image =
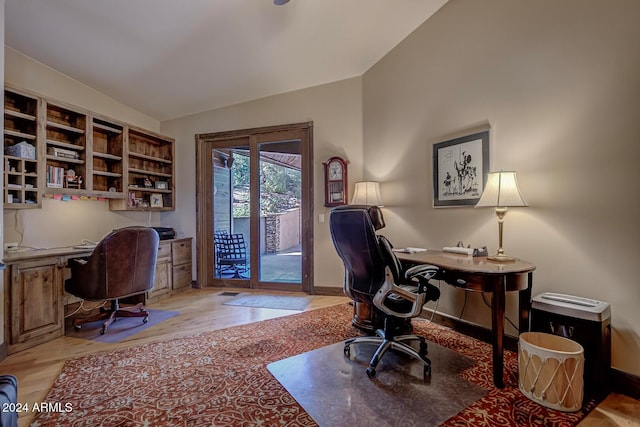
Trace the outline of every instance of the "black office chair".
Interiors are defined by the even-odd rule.
[[[384,318],[384,327],[376,331],[377,336],[363,336],[346,340],[344,347],[344,354],[349,358],[351,345],[359,343],[371,343],[379,345],[369,364],[366,374],[371,378],[375,377],[377,364],[389,348],[403,352],[421,361],[424,366],[424,376],[431,374],[431,363],[427,356],[427,345],[424,338],[416,335],[397,335],[401,324],[421,313],[424,304],[428,301],[436,301],[440,295],[439,289],[428,282],[437,272],[437,267],[429,265],[419,265],[405,270],[393,252],[391,245],[385,237],[376,235],[376,230],[385,226],[380,208],[373,206],[346,205],[332,209],[330,216],[330,230],[334,245],[345,267],[344,293],[356,302],[370,303],[380,310]],[[420,348],[418,352],[406,342],[418,340]]]

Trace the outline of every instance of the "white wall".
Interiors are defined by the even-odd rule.
[[[159,131],[159,121],[115,100],[109,96],[96,90],[77,80],[73,79],[46,65],[34,60],[11,48],[5,46],[5,83],[34,92],[47,98],[61,101],[131,124],[153,131]]]
[[[324,213],[328,221],[329,208],[324,208],[323,175],[322,162],[334,155],[340,155],[352,162],[349,168],[349,179],[353,190],[353,183],[361,178],[362,164],[362,101],[361,78],[355,78],[323,85],[202,113],[162,123],[161,131],[176,138],[176,169],[180,171],[176,194],[178,210],[164,215],[162,221],[184,229],[190,235],[195,235],[195,134],[310,121],[314,122],[314,203],[315,207],[314,236],[314,286],[342,286],[343,267],[332,246],[327,222],[318,224],[318,214]]]
[[[636,195],[640,150],[640,34],[640,2],[620,0],[604,2],[566,1],[452,0],[363,76],[365,178],[381,180],[387,234],[396,245],[438,248],[461,241],[477,246],[487,244],[492,252],[497,247],[497,220],[491,209],[456,208],[432,209],[432,145],[484,125],[491,125],[491,170],[517,170],[520,187],[531,207],[510,210],[505,219],[505,251],[535,263],[534,294],[549,290],[607,301],[611,304],[613,331],[613,367],[640,375],[640,292],[635,261],[638,255],[640,200]],[[458,318],[463,305],[463,292],[444,285],[439,309]],[[462,319],[490,326],[489,310],[477,294],[471,297]],[[517,319],[515,298],[508,298],[508,317]]]

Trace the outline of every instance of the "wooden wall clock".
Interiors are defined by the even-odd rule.
[[[324,163],[325,197],[325,206],[331,207],[348,204],[348,190],[347,167],[348,161],[336,156],[330,158]]]

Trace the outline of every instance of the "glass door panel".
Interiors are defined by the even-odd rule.
[[[266,142],[258,144],[259,154],[258,158],[260,206],[259,235],[259,280],[261,288],[264,283],[279,283],[300,285],[302,281],[302,203],[301,140]]]
[[[246,281],[246,287],[251,274],[250,251],[250,220],[251,204],[249,156],[249,146],[232,146],[227,148],[214,149],[212,153],[213,157],[213,181],[212,185],[214,244],[214,278],[235,281]]]

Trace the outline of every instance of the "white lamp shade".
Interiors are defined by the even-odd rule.
[[[363,181],[365,182],[357,182],[355,185],[355,189],[351,204],[355,205],[359,205],[378,206],[382,208],[383,204],[380,191],[379,182]]]
[[[505,207],[528,206],[521,193],[516,178],[516,172],[510,171],[502,171],[489,173],[487,182],[481,197],[475,207]]]

